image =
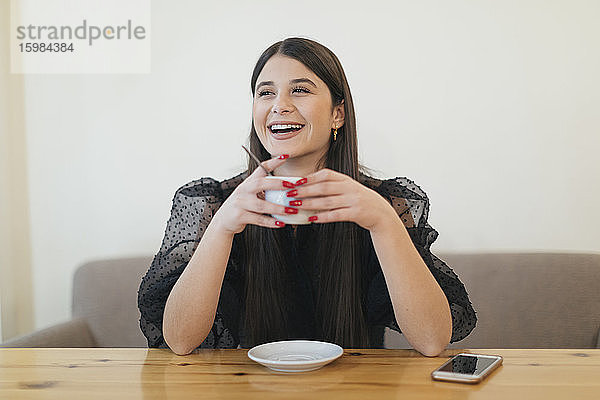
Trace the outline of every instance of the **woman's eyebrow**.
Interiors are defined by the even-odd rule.
[[[272,81],[262,81],[264,82],[260,82],[256,87],[256,91],[257,90],[262,86],[268,85],[272,85],[275,83]]]
[[[314,82],[307,78],[299,78],[288,81],[290,84],[303,83],[308,83],[317,88],[317,86]],[[261,87],[267,85],[274,85],[274,81],[262,81],[264,82],[260,82],[256,87],[256,91],[257,90]]]
[[[299,79],[294,79],[290,81],[291,84],[302,83],[308,83],[317,88],[317,86],[314,82],[307,78],[297,78]]]

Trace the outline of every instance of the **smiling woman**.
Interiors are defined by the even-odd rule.
[[[253,107],[253,125],[257,135],[266,150],[271,154],[290,154],[290,160],[279,168],[282,175],[307,175],[315,170],[315,166],[323,167],[331,136],[331,130],[340,128],[344,122],[344,104],[342,99],[335,104],[327,85],[313,72],[297,59],[282,55],[274,55],[267,61],[256,80],[261,81],[256,86]],[[285,171],[294,171],[293,174]]]
[[[463,284],[446,264],[431,253],[430,247],[439,234],[428,223],[429,202],[425,193],[411,180],[403,177],[381,180],[368,176],[358,162],[357,136],[353,100],[341,63],[330,50],[316,42],[301,38],[290,38],[272,45],[260,57],[252,73],[253,123],[249,138],[250,149],[275,176],[299,178],[293,182],[266,178],[266,172],[250,157],[247,171],[221,182],[206,177],[186,184],[177,190],[162,244],[141,284],[137,299],[141,314],[140,324],[150,347],[169,347],[178,354],[186,354],[198,347],[219,348],[249,347],[280,339],[313,339],[333,342],[347,348],[382,347],[384,326],[402,332],[415,349],[428,356],[438,355],[449,342],[465,338],[474,327],[477,319]],[[263,193],[267,190],[289,190],[290,204],[282,205],[266,202]],[[296,214],[300,210],[308,210],[307,224],[290,226],[275,218],[279,215]]]

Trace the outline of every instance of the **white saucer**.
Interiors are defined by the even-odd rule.
[[[278,341],[255,346],[248,351],[248,357],[253,360],[275,371],[284,372],[304,372],[316,370],[335,360],[343,355],[343,349],[339,346],[335,344],[325,342],[305,340],[290,340],[288,341]]]

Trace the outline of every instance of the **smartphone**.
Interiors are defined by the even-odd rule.
[[[466,383],[478,383],[495,369],[502,364],[503,358],[497,355],[484,355],[465,353],[460,353],[449,360],[432,372],[431,377],[436,380],[441,380]]]

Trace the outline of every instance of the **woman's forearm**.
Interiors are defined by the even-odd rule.
[[[217,214],[215,215],[203,235],[190,261],[172,289],[166,303],[163,318],[163,334],[165,341],[172,351],[179,355],[188,354],[201,344],[208,335],[213,325],[223,280],[231,250],[234,235],[218,228]]]
[[[387,219],[385,225],[371,231],[373,244],[385,277],[397,322],[406,338],[418,351],[427,356],[436,356],[443,351],[448,344],[451,337],[452,325],[452,320],[447,298],[413,244],[407,231],[399,217],[395,214]]]

